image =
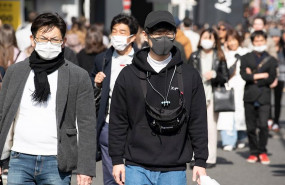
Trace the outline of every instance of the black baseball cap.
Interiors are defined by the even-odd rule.
[[[170,12],[166,11],[158,10],[160,11],[153,11],[148,14],[145,21],[144,28],[144,29],[149,28],[151,28],[157,24],[163,22],[169,23],[171,25],[176,28],[176,26],[173,15]]]

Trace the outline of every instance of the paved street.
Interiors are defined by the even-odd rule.
[[[282,99],[281,125],[282,128],[278,134],[271,131],[270,132],[271,137],[269,138],[267,147],[271,163],[270,165],[263,165],[259,163],[253,164],[246,163],[246,159],[250,153],[248,147],[242,149],[238,149],[232,152],[226,152],[221,149],[221,144],[219,141],[218,147],[218,151],[217,166],[211,169],[207,169],[207,175],[216,180],[222,185],[285,185],[285,98]],[[102,168],[101,161],[97,165],[97,176],[92,184],[93,185],[103,185]],[[197,185],[191,181],[192,177],[192,171],[188,169],[187,172],[187,179],[189,185]],[[72,185],[77,185],[74,176],[72,180]],[[282,96],[285,97],[285,92]]]
[[[283,121],[281,124],[282,128],[279,134],[270,132],[271,136],[268,142],[268,150],[271,161],[271,165],[263,165],[259,163],[254,164],[250,164],[245,161],[249,154],[247,147],[243,149],[238,149],[232,152],[226,152],[221,149],[221,145],[219,142],[218,151],[217,167],[207,170],[207,174],[212,178],[216,180],[222,185],[285,185],[285,111],[283,107],[281,119]],[[93,181],[92,185],[103,185],[102,164],[101,162],[98,162],[96,172],[97,170],[97,176]],[[196,183],[191,182],[192,171],[188,169],[187,174],[188,184],[192,185],[196,185]],[[76,185],[76,178],[74,175],[72,178],[72,185]]]
[[[250,164],[245,161],[249,154],[247,147],[243,149],[239,149],[232,152],[226,152],[221,149],[220,145],[218,149],[217,167],[207,170],[207,174],[212,178],[216,180],[222,185],[285,185],[285,123],[283,123],[281,132],[277,134],[271,132],[272,137],[268,140],[268,150],[271,161],[271,165],[263,165],[259,163],[254,164]],[[94,179],[93,185],[103,185],[102,176],[102,166],[100,161],[97,165],[97,178]],[[197,184],[191,182],[192,172],[188,168],[187,173],[188,184],[195,185]],[[73,178],[72,185],[76,185],[75,177]]]

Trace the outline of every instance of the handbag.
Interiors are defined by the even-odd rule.
[[[213,97],[214,95],[214,111],[217,112],[234,112],[235,110],[234,92],[234,90],[233,88],[229,88],[228,83],[225,83],[225,86],[216,87],[214,90]]]

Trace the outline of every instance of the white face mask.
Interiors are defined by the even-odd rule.
[[[255,46],[254,45],[253,50],[260,53],[264,52],[267,48],[267,45],[264,45],[260,46]]]
[[[201,47],[206,50],[211,49],[212,49],[214,45],[214,41],[206,39],[202,40],[201,41]]]
[[[51,60],[57,57],[62,51],[62,46],[61,48],[62,43],[58,44],[51,44],[50,40],[49,42],[45,43],[40,42],[36,42],[36,45],[35,50],[40,57],[46,60]]]
[[[119,51],[123,51],[130,43],[127,42],[127,39],[132,36],[134,35],[129,35],[131,36],[111,36],[111,43],[114,48]]]

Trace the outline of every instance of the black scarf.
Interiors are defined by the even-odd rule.
[[[33,51],[29,59],[31,69],[33,70],[35,74],[34,78],[35,90],[32,95],[34,101],[36,101],[40,103],[45,102],[46,102],[50,93],[50,87],[47,76],[48,75],[57,70],[60,66],[64,64],[64,48],[61,53],[54,59],[50,60],[45,60],[40,57],[36,52],[37,51]]]

